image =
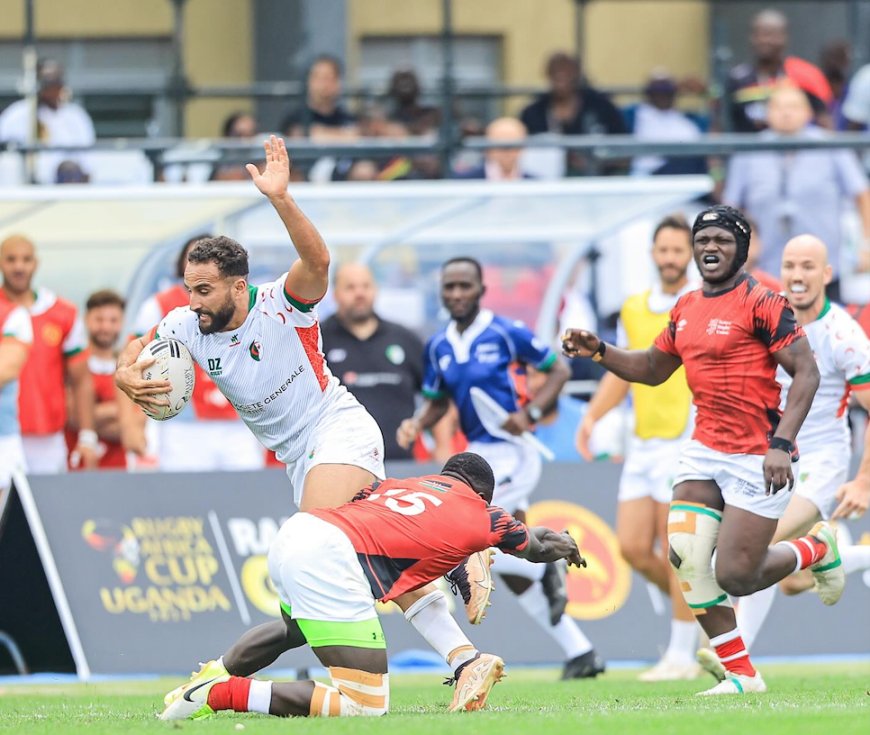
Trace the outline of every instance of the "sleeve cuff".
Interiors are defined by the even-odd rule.
[[[318,298],[313,300],[304,299],[290,292],[285,285],[283,288],[283,292],[286,299],[290,304],[303,313],[311,312],[322,299],[325,294]]]
[[[424,398],[431,400],[435,400],[443,398],[447,395],[444,392],[423,388],[421,392]]]
[[[543,361],[536,366],[536,370],[543,372],[548,372],[553,366],[557,360],[557,356],[555,352],[551,352]]]

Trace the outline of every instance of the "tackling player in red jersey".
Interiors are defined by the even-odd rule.
[[[375,608],[375,600],[388,601],[431,582],[464,561],[468,555],[493,547],[533,562],[550,562],[563,559],[577,566],[586,566],[572,537],[541,527],[529,528],[498,507],[489,505],[495,484],[492,469],[480,455],[465,453],[450,458],[439,475],[372,483],[344,506],[298,513],[283,524],[268,554],[269,574],[279,596],[290,648],[308,644],[330,673],[332,686],[312,681],[277,683],[221,674],[197,680],[170,694],[161,719],[201,718],[223,709],[287,716],[366,716],[386,714],[389,704],[386,646]],[[493,685],[501,678],[504,665],[499,657],[481,653],[462,666],[472,672],[469,685],[458,688],[450,711],[481,709]],[[263,659],[259,669],[273,661]]]
[[[703,695],[767,691],[765,683],[752,665],[739,633],[729,595],[742,596],[770,586],[797,569],[811,568],[823,601],[832,605],[841,595],[844,579],[834,532],[826,523],[818,524],[806,537],[769,546],[794,484],[793,461],[798,461],[794,440],[809,409],[820,378],[808,342],[786,299],[763,287],[744,271],[752,230],[740,211],[719,205],[700,212],[693,226],[693,256],[703,279],[703,287],[680,298],[671,313],[670,323],[648,350],[622,351],[584,330],[568,330],[562,341],[566,355],[590,357],[625,380],[653,385],[663,382],[683,363],[697,412],[693,437],[682,450],[668,522],[669,557],[690,606],[726,668],[726,678]],[[779,364],[794,378],[784,410],[779,411],[780,389],[774,377]]]

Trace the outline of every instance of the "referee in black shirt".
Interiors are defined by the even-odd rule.
[[[377,421],[384,436],[386,460],[413,458],[411,452],[403,449],[396,443],[396,431],[400,422],[416,410],[415,399],[421,388],[423,372],[423,342],[404,326],[380,318],[374,311],[376,288],[371,271],[360,263],[347,263],[338,268],[334,280],[334,296],[338,311],[322,323],[321,329],[324,352],[331,370]]]

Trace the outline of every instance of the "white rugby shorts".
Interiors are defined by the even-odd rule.
[[[540,479],[542,470],[542,459],[538,451],[528,445],[506,441],[490,442],[473,441],[469,443],[466,451],[479,454],[489,463],[494,473],[495,485],[492,502],[512,515],[519,510],[527,510],[529,506],[529,498],[536,488]]]
[[[375,600],[351,542],[347,535],[336,526],[308,513],[299,512],[288,519],[281,527],[270,548],[268,555],[268,572],[281,601],[290,606],[292,618],[331,622],[358,622],[376,618]]]
[[[682,448],[686,440],[682,438],[672,439],[663,439],[657,438],[643,439],[632,437],[628,449],[619,484],[618,502],[627,501],[650,497],[657,503],[669,504],[672,498],[673,481],[676,474]]]
[[[829,519],[837,504],[836,493],[840,486],[846,482],[851,458],[848,448],[844,449],[833,448],[807,453],[801,452],[799,472],[795,471],[796,483],[795,494],[807,499],[817,507],[823,520]]]
[[[775,494],[765,495],[763,468],[764,455],[746,454],[728,454],[714,450],[693,439],[683,446],[674,483],[674,487],[685,481],[696,480],[712,480],[719,486],[725,504],[771,519],[781,518],[792,495],[787,485]],[[799,471],[799,464],[792,464],[792,471],[797,479]]]
[[[356,466],[368,471],[380,480],[385,479],[383,436],[377,423],[361,404],[348,393],[349,400],[342,399],[319,416],[307,441],[304,454],[295,461],[287,465],[286,471],[293,488],[294,501],[298,507],[301,502],[307,473],[314,467],[323,464],[340,464]]]

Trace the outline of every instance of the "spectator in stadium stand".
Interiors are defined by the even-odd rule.
[[[786,55],[788,40],[788,21],[785,15],[778,10],[766,9],[755,15],[751,25],[750,42],[754,57],[752,62],[738,65],[730,71],[727,86],[730,99],[731,125],[734,132],[756,132],[767,128],[766,106],[772,91],[785,79],[803,90],[809,97],[816,122],[821,125],[830,126],[828,107],[833,102],[833,95],[829,83],[820,69],[804,59]]]
[[[94,413],[95,427],[98,437],[97,457],[99,469],[126,469],[126,456],[121,440],[118,400],[119,395],[114,384],[114,376],[118,353],[117,349],[123,328],[125,301],[116,291],[105,289],[91,294],[86,303],[84,322],[88,338],[88,346],[86,350],[87,365],[93,381],[96,399]],[[78,430],[73,415],[69,416],[66,431],[67,445],[70,451],[69,465],[73,469],[79,469],[80,461],[75,451],[75,442]]]
[[[19,412],[24,450],[29,473],[50,474],[66,472],[67,466],[67,447],[63,431],[67,420],[65,385],[70,385],[72,406],[79,429],[75,449],[85,470],[96,468],[98,439],[94,426],[94,387],[84,354],[86,339],[84,327],[74,305],[45,288],[33,289],[33,281],[38,265],[35,246],[26,236],[10,235],[0,245],[0,270],[3,280],[0,296],[0,306],[12,304],[24,306],[30,313],[33,329],[33,345],[20,380]]]
[[[157,463],[161,471],[257,470],[265,465],[265,450],[258,440],[249,432],[232,406],[198,363],[195,367],[195,386],[190,405],[171,421],[158,423]],[[141,336],[173,310],[189,306],[189,295],[182,281],[188,253],[202,239],[210,237],[206,232],[188,239],[179,253],[175,266],[177,283],[147,299],[140,307],[134,321],[134,337]],[[153,450],[148,444],[145,428],[147,419],[126,397],[120,397],[122,438],[127,454],[131,469],[154,466]]]
[[[507,181],[529,179],[534,177],[522,171],[520,163],[522,149],[515,147],[490,148],[485,151],[483,163],[479,165],[464,171],[455,171],[454,178],[461,179],[484,179],[490,181]],[[515,118],[509,117],[502,117],[494,120],[487,125],[485,132],[486,139],[490,142],[515,143],[523,141],[527,138],[527,132],[524,124]]]
[[[623,134],[627,132],[622,114],[609,98],[589,85],[582,77],[579,59],[564,52],[556,52],[549,57],[546,64],[546,74],[551,88],[522,110],[520,117],[529,134],[552,133],[571,135]],[[581,174],[590,171],[588,162],[582,154],[572,152],[568,158],[568,174]]]
[[[96,137],[93,122],[83,107],[69,101],[69,89],[65,86],[63,67],[55,61],[46,59],[39,62],[38,71],[37,130],[33,140],[46,145],[90,146],[94,144]],[[31,121],[28,100],[23,99],[9,105],[0,115],[0,143],[26,144],[30,138],[28,127]],[[86,154],[60,151],[40,153],[36,160],[36,183],[55,184],[61,162],[72,160],[86,176],[89,170]]]
[[[847,94],[849,85],[849,75],[851,67],[851,47],[848,41],[842,40],[835,40],[825,45],[822,50],[820,58],[820,66],[832,90],[832,99],[828,111],[830,115],[833,129],[842,131],[847,129],[848,123],[842,112],[842,106]]]
[[[627,125],[631,134],[640,140],[651,141],[682,141],[687,142],[699,139],[702,133],[698,123],[685,113],[675,107],[678,88],[678,82],[664,69],[655,69],[644,87],[644,101],[626,111]],[[706,163],[703,157],[688,158],[682,157],[668,159],[658,155],[639,156],[632,160],[631,174],[638,175],[702,174],[706,172]]]
[[[377,291],[372,273],[366,266],[358,263],[347,263],[338,268],[334,277],[333,292],[338,311],[323,322],[321,329],[324,353],[335,375],[370,413],[384,433],[385,459],[411,459],[411,452],[400,447],[396,440],[396,431],[401,421],[414,411],[416,398],[422,386],[423,370],[423,344],[417,336],[404,326],[381,318],[373,309]]]
[[[471,257],[459,257],[446,261],[441,268],[441,298],[452,319],[448,325],[430,338],[424,352],[424,403],[417,413],[401,422],[396,436],[400,446],[409,447],[421,432],[443,419],[452,401],[459,410],[461,428],[470,441],[468,450],[481,455],[491,465],[496,479],[495,502],[522,520],[541,475],[541,457],[537,449],[519,438],[543,416],[544,408],[556,400],[570,372],[549,347],[536,338],[522,322],[510,320],[480,307],[485,290],[481,264]],[[524,612],[562,649],[566,659],[562,679],[592,678],[605,671],[605,665],[575,621],[565,613],[566,596],[563,569],[550,565],[542,569],[499,553],[491,566],[515,595]],[[527,402],[521,384],[526,363],[548,374],[534,402]],[[485,406],[494,404],[507,415],[494,427]],[[478,579],[475,556],[465,566],[470,580]]]
[[[842,114],[846,121],[847,129],[852,130],[866,130],[870,124],[870,64],[866,64],[855,73],[848,86],[847,94],[842,106]]]
[[[846,149],[829,150],[761,151],[735,155],[730,159],[722,201],[743,210],[756,222],[764,247],[757,264],[767,273],[776,273],[786,241],[799,234],[814,234],[828,244],[834,276],[826,291],[831,300],[839,302],[840,255],[844,237],[841,223],[843,203],[854,202],[861,220],[864,252],[870,248],[870,185],[854,151]],[[805,94],[799,89],[787,83],[773,90],[767,106],[770,129],[760,134],[767,139],[801,139],[810,141],[824,139],[827,133],[811,126],[812,110]]]
[[[332,180],[365,181],[389,181],[416,178],[411,159],[401,154],[377,159],[329,159],[334,166],[331,175]],[[358,130],[361,137],[368,138],[381,138],[395,140],[407,139],[408,131],[404,124],[391,120],[382,106],[375,103],[367,104],[358,118]]]
[[[631,567],[670,598],[672,605],[670,642],[660,662],[640,675],[642,681],[693,679],[701,673],[695,658],[698,641],[697,626],[668,562],[667,515],[672,496],[673,471],[678,462],[681,448],[693,431],[694,417],[685,372],[680,369],[661,385],[651,386],[632,384],[612,373],[605,373],[576,431],[577,449],[587,462],[594,459],[590,443],[596,424],[631,394],[634,431],[629,444],[618,490],[616,530],[622,556]],[[635,350],[648,349],[656,337],[668,324],[670,312],[681,296],[699,287],[687,275],[692,259],[691,228],[683,215],[667,215],[654,229],[651,255],[658,272],[658,279],[652,287],[627,299],[620,310],[617,344],[622,348]]]
[[[410,69],[398,69],[393,74],[389,85],[388,96],[392,103],[390,119],[403,125],[411,135],[417,136],[424,135],[437,131],[441,118],[440,111],[437,107],[420,104],[420,85],[416,73]]]
[[[225,120],[221,128],[222,137],[226,139],[233,139],[248,140],[257,135],[258,127],[256,119],[252,114],[242,111],[237,111],[228,116]],[[248,176],[243,163],[220,163],[215,165],[209,177],[209,181],[246,181]],[[260,163],[261,168],[265,163]]]
[[[19,381],[32,344],[33,335],[30,315],[25,307],[6,301],[0,301],[0,496],[11,487],[11,476],[14,471],[26,471],[26,465],[21,437],[18,400]]]
[[[306,79],[306,99],[303,107],[289,114],[281,124],[281,129],[288,137],[307,137],[313,140],[337,140],[353,138],[357,135],[356,119],[341,105],[342,81],[343,70],[341,61],[335,56],[324,54],[317,57],[309,68]]]

